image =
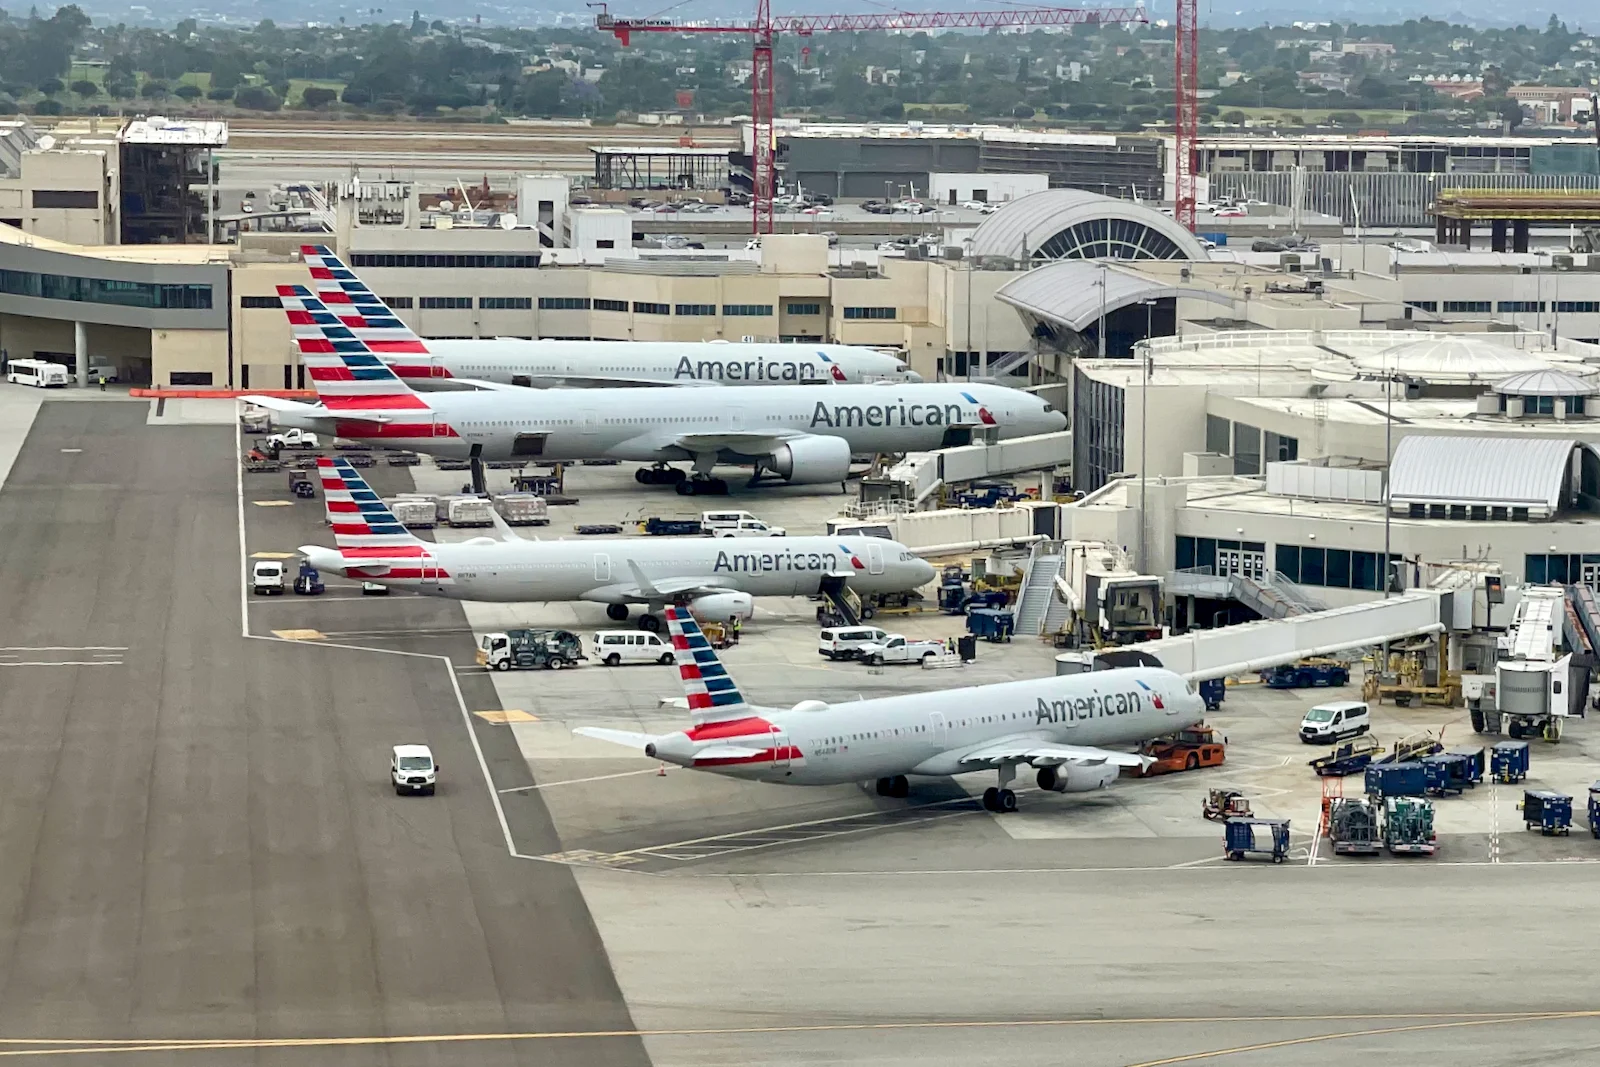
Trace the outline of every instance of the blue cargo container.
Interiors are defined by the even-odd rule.
[[[1427,788],[1427,774],[1423,763],[1414,761],[1384,764],[1375,763],[1368,766],[1365,773],[1365,793],[1379,799],[1398,796],[1420,797],[1425,795]]]
[[[1219,709],[1225,698],[1226,690],[1225,679],[1221,677],[1199,681],[1197,688],[1199,694],[1202,698],[1208,711],[1215,711]]]
[[[1227,246],[1228,240],[1228,233],[1219,231],[1217,232],[1202,232],[1195,235],[1202,240],[1207,240],[1219,247]]]
[[[1493,747],[1491,753],[1491,775],[1496,782],[1508,783],[1519,782],[1526,778],[1530,765],[1530,753],[1529,742],[1522,740],[1497,742]]]
[[[1421,761],[1424,767],[1427,793],[1434,796],[1444,796],[1452,794],[1459,794],[1472,785],[1467,757],[1457,753],[1441,753],[1424,757]]]
[[[1488,764],[1487,757],[1487,752],[1484,748],[1480,747],[1475,749],[1462,749],[1452,750],[1452,754],[1460,756],[1464,759],[1468,785],[1474,786],[1482,781],[1486,773]]]
[[[1570,832],[1571,818],[1571,796],[1548,790],[1531,790],[1525,792],[1522,806],[1525,823],[1528,829],[1538,828],[1543,835],[1561,834],[1566,835]]]
[[[1289,820],[1237,817],[1231,817],[1225,825],[1225,858],[1232,861],[1242,860],[1247,853],[1258,853],[1270,855],[1274,863],[1282,862],[1287,857],[1290,839]],[[1256,831],[1257,827],[1265,831],[1261,840],[1257,840]]]

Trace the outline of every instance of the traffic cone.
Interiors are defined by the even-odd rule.
[[[666,776],[666,766],[664,761],[660,763],[657,776],[662,777]]]

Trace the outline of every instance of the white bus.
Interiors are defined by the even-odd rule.
[[[7,363],[6,378],[9,383],[28,385],[42,388],[57,387],[66,387],[69,382],[69,371],[64,365],[33,359],[15,359]]]

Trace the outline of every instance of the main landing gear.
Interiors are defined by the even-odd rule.
[[[648,485],[671,484],[677,485],[683,483],[688,477],[687,472],[664,464],[657,464],[650,467],[643,467],[636,470],[635,478],[639,483]]]
[[[676,490],[678,494],[687,496],[700,495],[726,496],[730,490],[725,480],[717,478],[702,478],[696,477],[676,482]]]
[[[902,799],[909,795],[909,781],[904,775],[883,778],[876,780],[876,793],[880,796]]]
[[[985,790],[982,801],[985,810],[995,813],[1011,813],[1017,811],[1017,801],[1015,793],[1009,786],[1016,776],[1016,764],[1011,762],[1000,763],[998,769],[998,785]]]

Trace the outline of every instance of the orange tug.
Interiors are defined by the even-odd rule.
[[[1147,742],[1140,747],[1140,753],[1155,760],[1144,768],[1123,768],[1122,774],[1137,777],[1147,777],[1222,765],[1225,760],[1225,739],[1220,739],[1211,726],[1200,724],[1170,735]]]

